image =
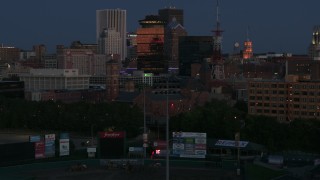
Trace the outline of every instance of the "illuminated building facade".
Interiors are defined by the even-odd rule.
[[[105,29],[113,29],[120,34],[119,38],[120,44],[120,60],[124,61],[127,56],[127,49],[126,38],[127,34],[126,21],[126,10],[118,9],[106,9],[102,10],[97,10],[96,13],[96,37],[98,42],[100,36],[104,30]]]
[[[155,73],[153,74],[165,73],[167,72],[168,66],[167,67],[168,62],[164,55],[164,32],[165,22],[158,16],[153,15],[149,15],[144,18],[146,19],[138,21],[142,27],[137,29],[137,62],[138,60],[137,68],[144,71],[146,73]]]
[[[247,60],[245,59],[249,59],[253,57],[253,54],[252,41],[250,41],[249,39],[244,42],[243,58],[243,59]]]

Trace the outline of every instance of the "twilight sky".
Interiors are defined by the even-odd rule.
[[[0,20],[1,24],[0,33],[0,42],[6,45],[13,46],[23,49],[31,49],[33,44],[45,44],[51,53],[55,51],[55,45],[62,44],[69,46],[72,41],[79,40],[84,43],[95,43],[96,22],[95,17],[95,11],[98,9],[119,8],[127,10],[127,31],[134,31],[139,27],[138,20],[143,19],[145,15],[157,14],[157,10],[169,5],[169,0],[2,0],[0,7]],[[249,25],[250,29],[250,38],[253,42],[255,53],[270,52],[289,52],[297,54],[305,54],[308,46],[311,41],[312,28],[316,25],[320,25],[320,16],[319,12],[320,0],[220,0],[221,24],[223,31],[225,29],[223,43],[223,53],[231,53],[235,42],[242,44],[246,37],[246,30]],[[173,5],[177,8],[184,9],[185,27],[189,35],[212,35],[211,30],[215,28],[216,12],[216,0],[171,0]]]

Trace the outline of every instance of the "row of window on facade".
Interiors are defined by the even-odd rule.
[[[253,94],[271,94],[275,95],[282,94],[299,95],[312,96],[320,96],[320,92],[318,91],[294,91],[294,90],[288,93],[287,91],[281,90],[252,90],[251,88],[250,93]]]
[[[265,107],[282,108],[288,108],[288,107],[296,109],[301,109],[316,110],[320,110],[320,106],[319,105],[315,105],[299,104],[289,104],[291,105],[286,104],[270,103],[256,103],[252,102],[248,105],[252,107],[254,106],[259,107]]]
[[[278,114],[282,114],[284,115],[289,113],[287,111],[279,110],[262,109],[257,109],[251,108],[250,111],[251,113],[266,114],[272,114],[276,115]],[[294,111],[292,112],[294,116],[310,116],[312,117],[317,116],[315,117],[320,117],[320,112],[301,111]]]
[[[276,102],[298,102],[315,103],[320,103],[320,98],[309,98],[311,97],[307,98],[306,97],[304,98],[299,98],[295,97],[291,98],[282,97],[272,96],[251,96],[250,95],[249,100],[268,101]]]
[[[282,88],[300,89],[320,89],[320,83],[310,84],[292,84],[294,85],[288,84],[281,84],[283,83],[279,84],[265,83],[261,84],[257,83],[250,83],[249,87],[250,86],[252,88]]]

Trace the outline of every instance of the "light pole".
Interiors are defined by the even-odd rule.
[[[238,119],[239,123],[240,123],[239,125],[239,129],[237,133],[235,135],[235,139],[237,147],[237,165],[238,163],[237,170],[237,175],[240,175],[241,174],[240,165],[240,133],[241,129],[245,126],[245,123],[240,119]],[[234,117],[236,121],[237,119],[236,115],[235,117]]]
[[[96,124],[91,124],[91,146],[93,147],[94,146],[94,142],[92,141],[94,141],[93,132],[93,128],[95,125]]]
[[[145,103],[146,105],[145,98],[145,88],[143,83],[143,99],[144,109],[143,107],[144,111],[143,115],[144,117],[144,127],[143,142],[144,154],[143,156],[145,160],[146,156],[146,142],[145,142],[146,140],[144,139],[148,138],[144,136],[148,136],[146,134],[146,107]]]
[[[169,77],[167,77],[167,89],[166,98],[166,102],[167,110],[166,108],[167,113],[166,122],[166,180],[169,180],[169,152],[169,111],[168,107],[169,99],[168,95],[169,93],[169,87],[168,85]]]

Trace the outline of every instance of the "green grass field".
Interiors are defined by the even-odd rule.
[[[264,167],[257,165],[251,164],[247,164],[245,167],[245,171],[246,179],[251,180],[258,180],[256,179],[263,180],[269,180],[280,176],[285,174],[285,172],[281,170],[282,171],[278,171],[274,170]]]

